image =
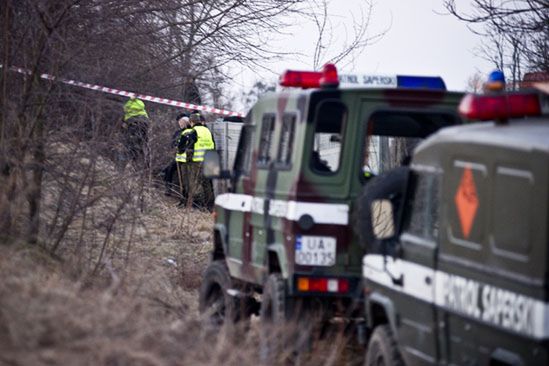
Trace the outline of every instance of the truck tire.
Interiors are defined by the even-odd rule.
[[[205,271],[199,293],[199,310],[205,321],[207,326],[217,329],[224,325],[232,325],[240,321],[248,318],[250,314],[246,314],[245,304],[245,300],[230,295],[227,291],[233,288],[233,284],[229,273],[225,263],[223,260],[212,261]]]
[[[400,205],[405,191],[409,171],[409,167],[399,167],[371,179],[365,186],[362,193],[358,198],[356,206],[357,210],[354,225],[354,232],[358,235],[360,245],[370,253],[379,253],[381,245],[381,240],[376,238],[373,231],[371,206],[372,202],[378,199],[388,199],[392,202],[394,215],[393,220],[398,219]]]
[[[260,358],[266,364],[276,364],[282,360],[286,360],[290,357],[292,352],[285,347],[289,338],[287,333],[289,329],[285,329],[288,325],[287,302],[285,287],[285,282],[280,274],[274,273],[269,276],[263,288],[263,293],[260,311]]]
[[[375,328],[367,348],[365,366],[405,366],[391,331],[390,326],[385,324],[386,325],[380,325]]]

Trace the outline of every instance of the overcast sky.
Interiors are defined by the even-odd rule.
[[[449,90],[464,90],[469,77],[476,72],[487,73],[494,67],[481,57],[477,49],[482,39],[470,31],[464,23],[449,15],[438,15],[444,13],[443,0],[378,0],[375,5],[369,32],[373,34],[389,27],[387,34],[374,44],[367,47],[356,61],[342,70],[346,72],[388,74],[435,75],[442,76]],[[313,62],[312,51],[317,38],[317,32],[312,24],[303,24],[302,19],[298,19],[290,34],[281,38],[280,45],[284,50],[301,52],[305,55],[295,58],[290,58],[268,66],[272,71],[270,77],[266,71],[259,74],[272,80],[285,69],[311,69]],[[343,24],[347,24],[347,33],[352,30],[351,24],[352,14],[357,15],[361,0],[332,0],[330,11],[334,16],[336,28],[335,32],[339,43],[344,39],[345,29]],[[241,74],[240,79],[242,84],[248,84],[258,76],[248,72]],[[458,4],[468,10],[468,1],[460,0]]]

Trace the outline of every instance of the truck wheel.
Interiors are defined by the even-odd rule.
[[[199,293],[199,311],[206,321],[208,326],[218,328],[225,324],[233,324],[247,317],[240,304],[244,302],[235,296],[231,296],[228,292],[232,287],[232,282],[227,268],[223,260],[218,260],[211,263],[205,271]]]
[[[357,213],[354,225],[354,232],[358,235],[360,245],[370,253],[379,253],[381,244],[381,240],[379,240],[375,237],[372,224],[372,217],[371,206],[372,202],[378,199],[389,199],[392,203],[394,216],[393,219],[395,223],[398,217],[398,213],[404,192],[409,172],[409,167],[399,167],[373,178],[367,183],[357,201]]]
[[[398,349],[397,345],[394,339],[389,325],[381,325],[376,327],[368,344],[365,366],[405,366]]]
[[[280,360],[288,359],[291,353],[286,355],[283,355],[289,351],[285,346],[289,337],[287,333],[289,329],[285,329],[288,324],[288,319],[286,310],[287,304],[286,299],[285,282],[280,274],[276,273],[269,276],[264,286],[260,314],[261,325],[260,330],[260,356],[263,362],[267,364],[276,364]]]

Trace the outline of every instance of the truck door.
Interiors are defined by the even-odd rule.
[[[273,167],[275,154],[275,145],[276,113],[264,113],[261,118],[261,125],[259,133],[259,142],[255,164],[257,168],[255,176],[252,205],[249,230],[251,239],[245,243],[244,267],[249,269],[250,273],[254,276],[254,282],[258,283],[262,283],[262,276],[265,269],[264,261],[268,236],[269,225],[268,204],[269,200],[268,191],[268,184],[270,172]]]
[[[481,264],[486,255],[486,248],[483,244],[487,225],[487,215],[490,205],[486,202],[481,202],[480,197],[488,197],[487,185],[489,168],[482,159],[471,159],[466,156],[472,152],[466,149],[454,147],[462,156],[456,154],[445,163],[445,180],[442,195],[449,198],[444,206],[440,233],[435,300],[437,307],[441,330],[440,344],[442,357],[446,362],[454,364],[466,364],[478,361],[476,351],[478,345],[483,343],[483,338],[479,331],[481,287],[480,283],[496,277],[495,272],[489,273],[481,269]]]
[[[256,169],[254,159],[254,142],[256,126],[251,123],[248,116],[246,122],[241,130],[234,166],[234,175],[231,184],[231,192],[228,196],[231,203],[225,217],[225,223],[228,233],[228,264],[232,275],[239,278],[245,279],[242,267],[246,254],[246,247],[250,247],[251,235],[251,228],[250,224],[252,197],[253,193]]]
[[[267,257],[268,247],[274,244],[284,244],[287,236],[283,234],[285,227],[284,223],[287,210],[288,196],[295,182],[296,170],[292,163],[293,144],[297,118],[297,111],[286,110],[273,114],[266,114],[262,121],[261,137],[258,154],[255,196],[257,211],[264,214],[252,214],[252,221],[253,238],[250,255],[251,264],[258,277],[266,273],[268,268]],[[284,257],[279,260],[284,261]]]
[[[436,264],[435,257],[437,248],[436,239],[439,227],[440,183],[442,174],[434,167],[414,164],[412,168],[410,190],[404,211],[406,216],[403,221],[404,227],[400,240],[402,248],[400,295],[397,295],[397,309],[400,321],[397,325],[399,343],[407,364],[437,364],[439,359],[436,311],[434,305],[435,268]]]

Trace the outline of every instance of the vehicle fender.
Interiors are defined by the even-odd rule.
[[[365,303],[368,328],[373,329],[377,325],[375,315],[372,311],[376,305],[382,308],[386,318],[387,322],[396,338],[398,338],[396,323],[396,313],[394,304],[392,300],[388,297],[377,292],[374,292],[367,296]]]
[[[497,348],[491,355],[491,361],[496,361],[496,364],[500,364],[514,366],[522,366],[526,364],[519,355],[513,352],[501,348]]]
[[[284,279],[287,279],[289,275],[288,272],[288,262],[286,254],[286,249],[284,245],[279,243],[276,243],[269,245],[268,249],[269,271],[274,271],[272,267],[273,265],[273,258],[276,258],[278,265],[277,271],[279,271]]]

